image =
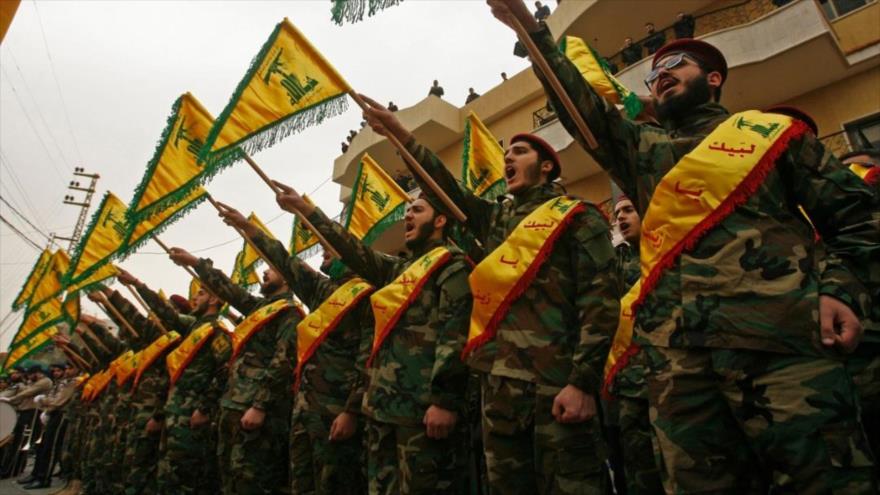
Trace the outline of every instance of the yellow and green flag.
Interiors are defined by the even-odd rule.
[[[191,302],[195,296],[198,292],[201,287],[201,283],[199,279],[193,277],[189,285],[188,294],[188,298]],[[167,300],[163,292],[162,295],[163,299]]]
[[[89,291],[94,286],[101,283],[107,283],[118,274],[118,269],[113,263],[106,263],[95,271],[89,276],[74,284],[68,285],[66,295],[68,297],[83,290]]]
[[[356,180],[354,184],[350,202],[347,209],[348,213],[345,224],[346,230],[366,244],[370,244],[386,229],[403,218],[409,196],[368,154],[364,154],[361,160]]]
[[[65,287],[63,283],[63,279],[69,267],[70,261],[68,254],[63,249],[58,249],[52,256],[45,268],[41,277],[35,287],[29,304],[29,308],[38,306],[51,299],[56,298],[64,291]]]
[[[171,113],[163,130],[153,156],[148,163],[145,174],[136,188],[127,213],[127,220],[132,224],[136,225],[152,217],[157,212],[179,204],[192,204],[193,198],[189,193],[203,181],[204,167],[198,163],[198,156],[215,119],[191,93],[185,93],[174,102]],[[171,222],[184,213],[186,209],[178,209],[165,222]]]
[[[200,161],[207,161],[209,170],[205,173],[212,174],[242,157],[242,152],[253,153],[270,146],[292,133],[344,112],[347,107],[346,95],[351,89],[349,85],[287,18],[278,24],[253,61],[225,108],[215,122],[200,154]]]
[[[30,338],[22,340],[18,345],[11,347],[1,368],[3,372],[11,368],[40,351],[45,349],[53,343],[51,337],[57,334],[59,330],[57,326],[52,326],[44,331],[33,335]]]
[[[12,340],[10,344],[10,349],[16,348],[26,342],[32,337],[59,323],[65,321],[65,318],[60,298],[52,298],[39,305],[31,307],[24,317],[23,321]]]
[[[332,21],[338,25],[342,25],[345,22],[354,23],[362,20],[365,13],[371,17],[381,10],[398,4],[403,0],[332,0],[331,15]]]
[[[14,311],[27,307],[31,300],[35,288],[47,267],[52,255],[51,251],[47,247],[40,255],[32,268],[21,289],[13,302],[12,307]]]
[[[290,253],[304,258],[310,256],[316,252],[319,245],[318,237],[307,227],[301,222],[298,216],[294,216],[289,248]],[[310,205],[315,205],[306,195],[302,198]]]
[[[571,36],[565,36],[560,42],[560,49],[576,66],[590,86],[599,94],[612,103],[622,105],[629,118],[635,118],[642,110],[642,105],[636,94],[627,88],[614,77],[606,61],[599,55],[582,39]]]
[[[65,280],[68,286],[78,285],[89,278],[96,272],[109,263],[113,257],[117,255],[127,236],[127,227],[125,217],[127,206],[108,190],[84,235],[77,246]]]
[[[164,207],[152,209],[152,213],[138,217],[140,220],[129,221],[126,225],[127,229],[126,241],[123,247],[119,252],[123,255],[128,255],[148,241],[155,235],[159,234],[173,222],[208,198],[208,193],[202,186],[197,186],[184,195],[177,196],[177,202],[165,203]]]
[[[260,279],[256,271],[261,259],[259,252],[245,239],[242,250],[236,255],[235,264],[230,279],[235,283],[243,287],[250,287],[259,283]],[[271,238],[275,238],[262,221],[252,211],[247,220],[259,228],[262,232]]]
[[[491,200],[506,192],[506,183],[503,171],[505,166],[504,157],[504,151],[496,139],[472,110],[466,118],[462,159],[462,181],[466,188],[478,196]]]

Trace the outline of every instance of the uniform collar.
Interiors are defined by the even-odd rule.
[[[546,201],[554,197],[558,197],[560,195],[551,184],[543,184],[534,186],[522,193],[517,195],[513,195],[513,202],[515,207],[519,207],[523,205]]]
[[[707,129],[715,126],[720,119],[726,118],[730,115],[727,109],[715,102],[709,102],[698,106],[686,115],[680,119],[661,122],[665,130],[678,134],[685,135],[707,134]]]

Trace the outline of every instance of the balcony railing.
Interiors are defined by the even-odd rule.
[[[762,17],[777,8],[771,0],[744,0],[742,2],[708,12],[695,17],[694,38],[713,32],[747,23]],[[607,58],[611,67],[616,67],[621,70],[627,66],[623,61],[622,50]],[[667,43],[676,39],[676,34],[672,24],[656,31],[665,34]],[[642,47],[648,36],[633,43]],[[643,47],[643,55],[650,56]]]

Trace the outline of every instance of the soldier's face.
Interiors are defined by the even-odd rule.
[[[688,90],[688,86],[693,84],[693,81],[703,76],[703,72],[694,60],[686,56],[682,58],[680,63],[669,69],[665,68],[665,64],[671,59],[680,54],[672,54],[659,60],[654,67],[660,67],[659,75],[651,84],[650,89],[652,97],[656,103],[662,105],[671,99],[681,95]]]
[[[212,295],[203,288],[199,288],[192,301],[192,305],[194,308],[193,313],[201,315],[209,308],[211,304],[217,301]]]
[[[630,200],[621,200],[615,206],[615,219],[621,234],[625,240],[631,244],[638,242],[640,234],[640,218],[633,205]]]
[[[419,198],[410,203],[406,211],[404,219],[404,227],[405,231],[404,236],[406,246],[410,249],[424,242],[434,236],[438,228],[442,230],[446,220],[444,215],[436,215],[434,208],[425,199]]]
[[[320,270],[325,273],[328,272],[334,260],[333,256],[330,252],[325,250],[322,255],[322,262],[320,266]]]
[[[545,174],[552,170],[553,165],[550,161],[539,162],[539,155],[528,141],[518,141],[511,144],[505,154],[505,178],[508,192],[515,195],[524,191],[547,180]]]
[[[64,373],[64,370],[60,368],[53,368],[52,371],[52,378],[54,379],[58,379],[62,377]]]
[[[264,295],[269,295],[274,293],[283,286],[284,286],[285,282],[283,278],[278,272],[271,268],[269,268],[264,272],[260,292]]]

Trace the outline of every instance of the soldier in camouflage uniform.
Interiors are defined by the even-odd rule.
[[[597,208],[590,204],[581,212],[575,213],[551,248],[535,277],[520,296],[513,300],[498,327],[496,337],[469,355],[467,364],[484,374],[482,383],[484,444],[491,493],[603,493],[606,481],[604,467],[606,451],[597,405],[604,363],[617,322],[620,292],[608,223]],[[468,218],[465,225],[489,253],[498,248],[525,217],[561,193],[551,184],[562,173],[559,158],[549,144],[532,134],[515,135],[505,155],[505,174],[509,196],[495,201],[484,200],[460,185],[436,155],[418,143],[390,111],[368,98],[371,107],[364,116],[378,134],[394,134]],[[423,191],[431,191],[425,183],[420,183]]]
[[[298,308],[290,307],[267,323],[245,343],[243,349],[233,358],[225,392],[220,400],[218,443],[218,460],[223,493],[227,495],[270,494],[285,492],[288,485],[287,470],[291,378],[293,374],[291,355],[295,356],[295,327],[303,317]],[[234,283],[207,259],[199,259],[179,248],[172,248],[171,260],[178,264],[193,267],[204,285],[212,292],[246,316],[278,300],[293,300],[290,290],[281,275],[271,269],[265,270],[260,290],[263,297],[255,296]]]
[[[301,383],[294,399],[290,441],[291,485],[293,493],[302,494],[315,493],[329,495],[362,494],[367,489],[363,473],[363,421],[359,420],[363,391],[362,387],[364,367],[372,337],[372,313],[368,299],[364,298],[346,314],[321,343],[302,370]],[[342,285],[355,277],[346,269],[342,275],[327,276],[317,273],[296,255],[290,255],[280,242],[271,238],[247,220],[240,212],[227,207],[223,219],[246,234],[260,251],[268,256],[272,264],[282,270],[282,274],[295,295],[314,311]],[[328,273],[334,260],[325,252],[321,270]]]
[[[124,461],[128,468],[125,477],[116,482],[124,482],[126,495],[137,495],[158,493],[156,476],[159,458],[159,448],[165,416],[164,406],[167,395],[169,379],[164,359],[171,348],[167,348],[144,372],[137,383],[125,384],[131,387],[129,431],[125,443],[126,447]],[[157,323],[143,315],[139,310],[117,291],[104,288],[104,294],[139,334],[131,348],[140,350],[148,346],[162,335],[163,331]]]
[[[650,423],[648,398],[645,378],[647,361],[643,351],[630,357],[626,367],[615,376],[611,389],[618,404],[621,448],[627,495],[651,495],[664,493],[659,466],[655,458],[659,451]],[[622,195],[614,205],[614,218],[624,241],[616,247],[618,264],[617,270],[625,291],[637,282],[640,276],[639,258],[640,218],[631,201],[628,197]]]
[[[212,334],[185,369],[171,389],[164,406],[165,430],[160,455],[157,479],[159,493],[190,494],[200,493],[215,494],[219,490],[218,473],[216,466],[216,432],[212,423],[219,411],[219,400],[225,388],[228,371],[228,362],[231,356],[231,340],[225,329],[216,323],[222,302],[202,287],[193,297],[193,308],[190,314],[183,314],[140,281],[124,270],[120,270],[117,280],[135,288],[153,312],[168,329],[176,329],[184,340],[194,330],[209,322],[214,324]]]
[[[472,300],[467,282],[468,266],[462,252],[450,247],[451,258],[427,277],[421,290],[395,323],[387,338],[377,350],[367,371],[368,379],[363,400],[363,412],[367,419],[367,475],[370,494],[465,493],[467,470],[463,467],[464,427],[459,417],[463,411],[468,371],[459,358],[466,339],[468,318]],[[279,205],[286,211],[301,211],[337,251],[345,265],[375,287],[380,288],[392,282],[414,262],[433,249],[444,245],[449,225],[446,214],[421,197],[411,203],[404,218],[406,245],[413,255],[403,258],[381,254],[366,246],[318,209],[304,201],[293,189],[284,186],[285,193],[278,195]]]
[[[791,139],[755,192],[671,264],[639,308],[635,322],[635,343],[654,351],[648,385],[652,425],[657,434],[670,492],[753,493],[748,484],[760,475],[771,477],[780,490],[804,493],[873,493],[872,462],[857,415],[858,401],[841,355],[857,346],[861,331],[859,320],[868,316],[873,288],[867,275],[880,260],[878,197],[848,171],[808,132]],[[514,15],[528,31],[600,144],[590,152],[644,215],[657,184],[670,169],[730,115],[717,101],[728,69],[722,55],[711,45],[693,40],[679,40],[655,53],[654,67],[661,67],[649,86],[661,126],[630,122],[588,86],[580,72],[559,50],[546,25],[534,22],[521,0],[490,0],[494,15],[506,23]],[[589,150],[571,118],[546,81],[539,75],[564,127]],[[827,245],[824,256],[816,252],[812,229],[795,208],[800,203]],[[740,462],[736,452],[745,447],[755,452],[759,462]],[[684,54],[673,67],[665,66],[676,54]]]

